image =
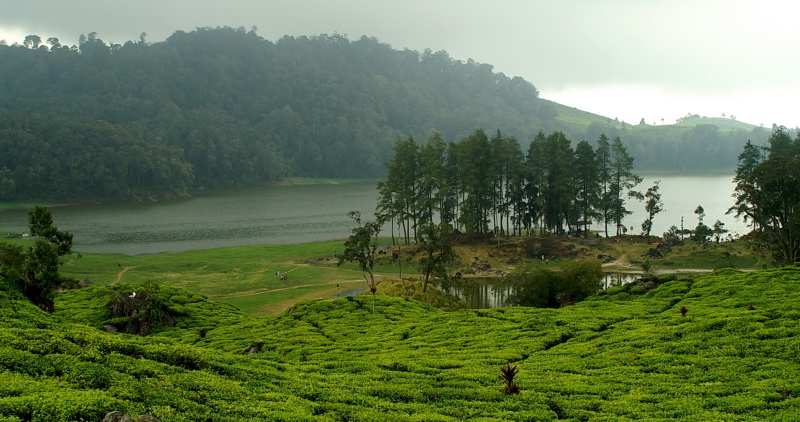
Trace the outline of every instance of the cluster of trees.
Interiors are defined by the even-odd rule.
[[[37,206],[29,210],[29,223],[30,233],[35,239],[33,246],[27,247],[6,243],[0,243],[0,277],[18,284],[20,289],[25,296],[39,307],[53,312],[54,289],[67,281],[59,272],[59,268],[63,263],[60,258],[71,252],[73,237],[72,233],[59,230],[54,224],[50,211],[43,207]]]
[[[623,219],[632,212],[625,206],[628,198],[643,198],[642,194],[633,189],[643,180],[633,172],[633,160],[620,138],[609,140],[604,134],[599,137],[595,148],[585,140],[573,147],[571,141],[561,132],[537,133],[525,154],[516,138],[502,135],[499,130],[491,139],[481,128],[457,143],[448,143],[436,132],[421,146],[412,136],[395,144],[393,157],[387,164],[388,178],[379,184],[380,199],[376,215],[400,229],[400,235],[406,243],[419,240],[421,228],[430,223],[448,224],[466,234],[476,236],[530,232],[536,228],[558,234],[587,233],[587,226],[593,221],[603,221],[607,237],[610,224],[619,235],[626,231]],[[657,183],[647,194],[655,199],[651,217],[660,211],[660,197]]]
[[[727,131],[711,126],[673,130],[626,125],[540,99],[536,87],[520,77],[507,77],[488,64],[452,59],[447,52],[399,50],[368,36],[353,40],[338,34],[307,37],[283,37],[273,43],[244,28],[200,28],[191,32],[178,31],[163,42],[146,43],[146,35],[123,44],[105,43],[95,32],[82,37],[72,47],[57,39],[30,35],[22,45],[0,45],[0,139],[4,151],[18,150],[14,158],[0,157],[0,198],[52,198],[82,195],[118,197],[134,194],[176,194],[188,188],[237,186],[275,181],[288,176],[335,177],[383,177],[395,141],[411,136],[423,140],[436,131],[448,139],[462,139],[475,127],[500,127],[518,139],[531,139],[540,131],[559,131],[573,139],[596,140],[601,133],[624,139],[637,163],[647,169],[707,168],[733,168],[737,152],[749,136],[757,142],[760,136],[743,130]],[[37,130],[42,125],[65,130]]]
[[[800,261],[800,134],[793,140],[785,128],[779,127],[771,135],[767,146],[760,147],[748,142],[739,157],[739,163],[734,181],[737,183],[735,193],[736,201],[730,212],[752,224],[754,230],[749,234],[757,243],[770,251],[775,262],[780,265],[790,265]]]
[[[697,171],[720,170],[732,170],[736,165],[738,154],[748,140],[759,145],[763,144],[769,136],[769,129],[735,122],[728,126],[716,119],[704,119],[699,117],[684,121],[682,124],[668,126],[609,124],[592,122],[581,136],[585,139],[596,139],[603,132],[611,138],[618,137],[624,139],[630,153],[636,160],[637,168],[652,170],[692,170]]]
[[[123,196],[133,192],[171,193],[187,187],[221,187],[268,182],[291,176],[346,177],[382,177],[387,158],[396,139],[435,130],[456,138],[475,124],[506,126],[528,136],[552,115],[552,103],[539,99],[537,89],[524,79],[495,72],[491,65],[453,59],[445,52],[396,50],[374,38],[363,37],[353,41],[344,36],[284,37],[273,43],[244,28],[201,28],[191,32],[177,31],[164,42],[147,43],[145,37],[122,44],[107,44],[94,33],[81,37],[76,46],[64,46],[59,40],[30,36],[23,45],[0,45],[0,117],[0,139],[4,151],[20,150],[12,157],[0,157],[1,178],[14,182],[16,189],[1,189],[5,197],[66,197],[89,192],[104,196]],[[152,180],[137,175],[136,164],[151,168]],[[35,185],[34,179],[47,180],[50,186]],[[161,175],[176,182],[164,187]],[[43,124],[55,129],[44,131],[35,128]],[[141,158],[138,146],[150,155]]]
[[[183,159],[183,151],[178,148],[152,141],[121,126],[102,121],[87,122],[56,116],[33,113],[9,112],[0,114],[0,182],[0,200],[18,198],[108,197],[113,198],[155,194],[172,196],[185,194],[193,182],[192,166]]]

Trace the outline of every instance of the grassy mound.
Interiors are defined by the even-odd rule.
[[[627,420],[794,420],[800,408],[800,268],[789,268],[745,273],[724,269],[700,278],[669,281],[651,290],[634,285],[615,288],[561,310],[521,308],[446,312],[411,299],[379,296],[370,296],[304,301],[276,317],[252,317],[175,288],[166,298],[173,308],[182,306],[175,325],[145,337],[100,331],[109,286],[65,293],[58,301],[56,314],[46,314],[25,301],[7,285],[0,289],[0,421],[100,420],[110,410],[152,415],[163,421],[203,421],[276,420],[296,421]],[[504,395],[498,376],[502,364],[517,365],[520,394]]]

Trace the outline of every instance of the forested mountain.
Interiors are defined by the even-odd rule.
[[[81,37],[77,46],[67,47],[54,38],[28,37],[24,45],[0,46],[0,199],[29,198],[119,197],[181,194],[193,188],[234,186],[275,181],[288,176],[363,177],[383,176],[394,142],[412,135],[421,141],[437,130],[447,142],[457,141],[478,129],[499,130],[527,145],[539,131],[562,131],[573,140],[596,140],[600,132],[623,138],[640,165],[670,168],[691,158],[709,168],[709,162],[685,147],[689,145],[720,158],[714,165],[733,169],[738,152],[751,133],[740,129],[731,134],[711,128],[676,139],[662,139],[624,123],[572,109],[539,98],[533,83],[496,72],[491,65],[453,59],[445,52],[398,50],[371,37],[349,40],[346,36],[283,37],[273,43],[244,28],[203,28],[188,33],[179,30],[163,42],[129,41],[122,45],[106,43],[94,33]]]

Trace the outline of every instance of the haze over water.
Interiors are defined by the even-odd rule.
[[[114,203],[52,207],[55,224],[61,229],[75,234],[74,251],[96,253],[116,253],[133,255],[264,244],[291,244],[347,238],[353,225],[347,214],[351,211],[361,211],[364,220],[372,220],[378,196],[376,181],[358,181],[353,183],[246,188],[198,192],[190,199],[144,203]],[[655,216],[652,234],[660,235],[672,225],[680,227],[682,215],[685,228],[692,229],[698,224],[694,209],[701,204],[707,213],[705,224],[711,226],[719,218],[731,232],[743,234],[748,231],[745,224],[724,213],[733,203],[732,175],[698,176],[647,176],[638,188],[643,192],[656,180],[661,180],[661,190],[665,211]],[[27,217],[25,209],[0,211],[0,232],[27,232]],[[645,214],[643,202],[628,200],[628,209],[635,211],[625,221],[629,229],[633,226],[633,233],[640,233]],[[594,224],[593,229],[602,229],[602,225]],[[382,234],[390,236],[387,226]],[[609,227],[610,234],[614,234],[614,227]]]

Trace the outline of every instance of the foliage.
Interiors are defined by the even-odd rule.
[[[793,141],[783,128],[777,128],[769,139],[768,158],[764,161],[760,161],[762,155],[749,143],[740,157],[740,162],[736,176],[736,204],[729,212],[736,211],[736,215],[752,221],[754,228],[751,236],[770,251],[777,265],[788,265],[800,261],[800,157],[800,136]]]
[[[30,232],[35,238],[35,244],[26,251],[19,245],[0,243],[0,276],[7,279],[18,283],[25,296],[38,306],[49,311],[53,312],[53,303],[54,289],[67,280],[59,274],[59,267],[62,263],[60,257],[70,253],[73,237],[72,233],[60,231],[53,224],[53,220],[50,210],[44,207],[36,206],[28,211]]]
[[[519,394],[519,387],[514,380],[519,371],[518,367],[510,364],[506,364],[500,368],[501,373],[498,377],[500,378],[503,385],[504,385],[503,392],[505,395],[512,394]]]
[[[381,230],[382,222],[378,221],[366,222],[362,224],[360,212],[356,211],[352,211],[348,215],[353,219],[357,226],[352,229],[352,235],[344,242],[344,250],[339,259],[338,266],[345,262],[353,261],[357,262],[360,268],[372,294],[374,295],[376,291],[376,283],[374,275],[374,270],[378,246],[378,237]]]
[[[111,334],[44,312],[6,290],[0,290],[0,419],[47,421],[97,420],[114,409],[134,416],[148,414],[166,422],[184,420],[351,420],[424,421],[487,420],[792,420],[800,409],[800,370],[796,350],[800,296],[797,268],[742,273],[725,269],[695,280],[671,280],[652,290],[636,293],[632,287],[620,286],[563,309],[514,308],[444,312],[412,300],[376,296],[380,310],[369,319],[369,298],[331,299],[301,302],[290,311],[271,318],[250,317],[217,325],[200,337],[178,335],[179,327],[147,337]],[[508,364],[525,374],[525,385],[537,386],[507,397],[498,387],[498,368]],[[64,312],[93,305],[76,297],[62,305]],[[242,355],[256,342],[261,343],[259,354]],[[681,318],[680,308],[692,309]]]
[[[445,145],[440,135],[435,134],[421,150],[412,138],[396,141],[394,158],[387,164],[388,178],[379,184],[380,198],[377,213],[400,228],[407,245],[411,239],[419,241],[419,230],[427,224],[434,223],[434,216],[438,214],[439,222],[449,224],[472,239],[532,232],[534,228],[556,234],[581,233],[588,236],[588,227],[593,220],[602,219],[606,225],[613,220],[621,231],[623,217],[631,212],[625,208],[626,198],[644,196],[631,189],[642,180],[632,172],[633,158],[628,155],[620,139],[616,137],[612,146],[602,134],[596,152],[588,142],[580,142],[574,150],[565,134],[559,131],[546,135],[541,131],[531,142],[525,155],[515,138],[502,135],[499,131],[491,139],[480,129],[458,142]],[[657,187],[649,194],[658,195]],[[653,215],[659,211],[654,206]]]
[[[643,233],[649,238],[651,232],[654,216],[663,210],[663,203],[661,200],[661,195],[659,192],[659,188],[660,180],[654,182],[654,185],[649,188],[644,195],[645,201],[645,210],[648,216],[646,220],[642,224]]]
[[[436,224],[432,223],[427,223],[421,228],[420,245],[423,255],[418,264],[421,272],[424,276],[423,285],[423,291],[426,290],[432,276],[446,281],[449,277],[447,270],[458,262],[458,256],[453,248],[453,229],[449,224],[445,223]]]
[[[385,280],[378,284],[376,294],[380,295],[412,299],[446,311],[454,311],[467,308],[466,302],[451,294],[448,294],[444,287],[440,288],[433,286],[431,288],[425,289],[424,283],[420,281],[411,279],[405,279],[401,280]]]
[[[623,223],[624,217],[632,213],[625,207],[625,197],[631,198],[642,199],[642,193],[632,190],[642,181],[641,177],[633,173],[633,166],[634,158],[630,156],[625,146],[619,137],[615,137],[612,142],[610,148],[610,157],[608,175],[609,179],[608,184],[607,198],[605,201],[609,207],[609,217],[615,224],[617,229],[616,234],[618,236],[625,233],[626,229]]]
[[[447,52],[399,50],[368,36],[352,40],[341,34],[291,37],[270,41],[244,29],[223,27],[177,31],[162,42],[129,41],[122,44],[105,43],[97,34],[81,39],[77,45],[0,46],[0,84],[5,90],[0,102],[0,149],[11,153],[0,157],[0,169],[9,168],[12,177],[0,177],[0,193],[18,198],[89,196],[119,197],[180,194],[187,188],[222,187],[269,182],[289,176],[379,177],[395,140],[410,136],[427,137],[434,128],[449,138],[464,136],[474,125],[504,127],[527,139],[550,117],[531,82],[494,71],[492,65],[452,59]]]
[[[496,71],[490,64],[453,58],[445,51],[396,49],[367,35],[353,40],[344,35],[287,36],[271,41],[243,28],[203,28],[189,32],[177,31],[162,42],[147,42],[142,38],[118,44],[104,42],[95,32],[81,37],[74,46],[54,38],[29,34],[27,44],[0,47],[0,134],[0,199],[97,197],[118,198],[169,197],[183,195],[190,189],[234,186],[272,182],[290,176],[347,177],[380,177],[386,173],[382,164],[391,158],[394,141],[411,137],[421,140],[440,132],[442,139],[455,140],[467,137],[475,127],[501,128],[525,148],[539,131],[562,132],[567,138],[595,140],[602,134],[624,139],[639,168],[669,170],[732,169],[741,146],[749,139],[758,145],[767,139],[766,130],[730,119],[686,118],[677,125],[631,125],[544,100],[531,82]]]
[[[580,301],[600,290],[600,283],[604,276],[600,261],[596,259],[589,259],[585,260],[563,260],[559,273],[530,264],[519,268],[508,274],[507,279],[516,286],[516,293],[513,300],[523,306],[546,307],[562,307]]]

